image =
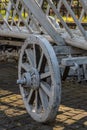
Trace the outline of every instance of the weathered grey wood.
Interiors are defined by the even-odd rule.
[[[86,13],[87,13],[87,0],[80,0],[81,3],[84,8]]]
[[[8,23],[8,21],[4,18],[3,17],[0,13],[0,17],[4,22],[4,23],[8,28],[11,32],[12,29]]]
[[[30,33],[24,32],[20,32],[16,31],[12,32],[7,30],[6,31],[4,30],[0,30],[0,36],[3,37],[17,38],[24,39],[28,38],[29,34]],[[49,42],[55,43],[53,39],[48,35],[42,35],[47,39],[48,39]],[[37,33],[36,33],[36,34],[40,35]],[[20,45],[21,45],[21,44],[20,43]]]
[[[83,69],[84,75],[85,80],[87,80],[87,65],[83,65]]]
[[[82,37],[83,38],[79,37],[76,37],[72,39],[70,38],[66,38],[65,41],[67,44],[72,46],[86,50],[87,50],[87,41]]]
[[[53,39],[57,44],[59,43],[63,44],[64,42],[64,41],[59,35],[56,30],[52,25],[51,23],[50,25],[50,22],[41,9],[35,1],[29,0],[30,1],[26,0],[23,0],[25,5],[29,8],[32,13],[37,19],[39,22],[44,28],[47,32]]]
[[[57,10],[55,6],[54,5],[51,0],[47,0],[51,8],[52,8],[56,15],[60,20],[62,24],[65,28],[71,37],[73,37],[73,35],[71,31],[67,25],[62,18],[60,14]]]
[[[76,47],[66,45],[66,46],[61,45],[59,46],[53,46],[55,52],[57,56],[62,55],[70,55],[71,54],[72,55],[76,55],[87,54],[87,51],[86,50],[80,49]]]
[[[28,39],[27,39],[22,47],[20,55],[19,62],[18,72],[19,78],[18,82],[20,83],[20,88],[24,103],[26,108],[28,112],[35,121],[42,122],[51,121],[56,115],[60,101],[61,90],[60,87],[61,85],[59,68],[55,53],[52,47],[46,39],[41,36],[31,35],[29,35]],[[40,50],[40,55],[41,57],[37,66],[32,66],[34,65],[30,63],[33,61],[36,56],[35,54],[37,54],[37,49],[32,47],[36,45],[38,45]],[[45,57],[41,56],[44,54],[46,58],[45,68],[44,66],[44,73],[41,71],[41,67],[40,66],[43,66],[43,58]],[[36,81],[37,78],[39,83],[36,89],[34,86]],[[24,56],[24,55],[27,49],[27,53],[31,53],[31,54],[28,55],[28,54]],[[51,82],[47,81],[49,76]],[[23,56],[26,60],[24,62],[23,60]],[[28,78],[25,76],[29,74]],[[34,99],[31,101],[32,96]],[[45,82],[44,79],[45,78],[47,82]],[[27,97],[25,91],[26,89],[27,95]],[[39,94],[39,98],[37,92],[37,90]],[[33,53],[34,56],[32,56],[32,53]],[[25,72],[23,71],[21,70],[25,70]],[[28,50],[31,49],[31,51]],[[28,58],[29,62],[27,60]],[[27,85],[27,89],[24,88],[26,88]],[[36,53],[34,54],[35,51]],[[38,60],[37,58],[36,61]],[[25,75],[24,77],[22,76]],[[25,79],[26,77],[26,80],[23,79]],[[38,68],[39,65],[39,69]],[[46,68],[47,66],[47,70]],[[30,78],[31,76],[31,80]],[[39,78],[41,79],[38,79]],[[33,79],[35,80],[32,80]]]
[[[70,66],[65,66],[65,67],[62,77],[62,79],[64,82],[67,77],[70,69]]]
[[[82,33],[86,40],[87,40],[87,34],[81,24],[77,19],[74,13],[68,4],[66,0],[63,0],[63,2],[66,8],[69,12],[73,18],[76,24]]]
[[[19,39],[19,41],[15,39],[15,41],[11,40],[12,39],[8,40],[1,40],[0,38],[0,45],[6,45],[19,46],[19,47],[22,46],[24,43],[24,41],[20,41]],[[5,36],[4,38],[6,38]]]
[[[87,0],[80,0],[82,6],[82,10],[80,16],[81,17],[77,19],[77,17],[74,12],[71,8],[71,7],[73,0],[71,0],[71,4],[69,5],[67,0],[59,0],[56,7],[52,0],[46,0],[47,4],[46,10],[44,11],[42,7],[44,6],[44,0],[10,0],[8,6],[3,5],[7,12],[5,18],[3,16],[0,11],[0,17],[3,23],[3,25],[0,24],[0,45],[5,45],[22,46],[22,47],[19,60],[18,73],[19,79],[18,81],[25,106],[28,112],[34,120],[41,122],[51,121],[56,116],[59,105],[60,104],[61,90],[60,85],[61,87],[60,74],[60,69],[64,71],[61,72],[62,80],[64,80],[67,78],[70,68],[74,68],[72,69],[77,72],[79,82],[81,79],[80,67],[81,65],[83,70],[82,74],[84,75],[84,79],[87,80],[87,31],[82,27],[81,23],[83,16],[86,11],[87,14]],[[78,27],[74,30],[69,28],[64,20],[60,11],[62,4],[64,4],[68,12],[67,17],[68,17],[69,13],[73,19]],[[54,14],[54,18],[48,13],[50,13],[50,9],[52,10]],[[63,29],[60,25],[59,27],[58,19],[63,26]],[[11,10],[13,7],[13,16],[11,16]],[[9,22],[10,15],[13,19]],[[15,16],[18,16],[18,20],[15,20]],[[22,16],[23,12],[25,12],[25,17]],[[21,9],[19,9],[19,2],[21,5]]]
[[[15,21],[14,18],[16,16],[16,12],[18,11],[14,10],[13,13],[13,14],[11,22],[11,27]],[[15,5],[16,9],[17,7],[18,9],[19,1],[17,0]]]
[[[61,64],[65,66],[74,66],[75,64],[75,63],[79,65],[83,64],[87,64],[87,57],[85,56],[81,57],[73,57],[65,58],[61,60]]]
[[[12,3],[11,2],[10,0],[7,8],[6,17],[7,22],[8,21],[10,13]]]

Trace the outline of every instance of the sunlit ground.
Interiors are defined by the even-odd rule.
[[[63,83],[62,92],[62,99],[61,103],[56,119],[51,123],[41,124],[34,121],[31,118],[27,113],[24,107],[22,99],[20,95],[19,89],[17,85],[16,86],[17,70],[17,64],[16,66],[11,64],[0,64],[0,130],[35,130],[33,129],[38,130],[87,130],[87,83],[85,84],[79,84],[74,81],[67,81]]]

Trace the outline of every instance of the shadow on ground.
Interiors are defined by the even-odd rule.
[[[53,123],[47,123],[43,124],[35,122],[27,113],[24,107],[20,94],[18,86],[16,85],[17,73],[17,64],[7,63],[0,63],[0,130],[41,130],[87,130],[87,85],[85,84],[79,84],[74,81],[67,81],[63,83],[62,92],[62,99],[59,111],[57,116]]]
[[[86,116],[83,118],[79,119],[79,120],[74,122],[74,123],[69,124],[63,121],[60,121],[56,119],[54,122],[50,123],[44,123],[46,124],[36,122],[32,119],[31,118],[27,113],[25,114],[24,114],[17,116],[10,117],[5,114],[4,111],[0,111],[0,130],[35,130],[33,129],[38,130],[87,130],[87,124],[85,124],[87,120],[87,116]],[[69,120],[68,118],[66,121]]]

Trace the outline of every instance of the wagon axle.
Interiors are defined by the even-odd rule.
[[[17,80],[17,84],[19,84],[20,86],[20,84],[24,87],[30,87],[30,88],[35,90],[35,89],[39,88],[40,81],[40,77],[38,71],[34,68],[33,67],[30,71],[30,72],[23,73],[21,77],[22,78]]]

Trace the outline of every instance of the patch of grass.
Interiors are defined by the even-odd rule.
[[[64,21],[69,23],[73,23],[74,21],[72,17],[68,17],[67,19],[67,17],[63,17],[63,19]],[[86,17],[84,16],[82,20],[82,23],[87,23],[87,15]],[[59,19],[56,20],[59,22]]]

